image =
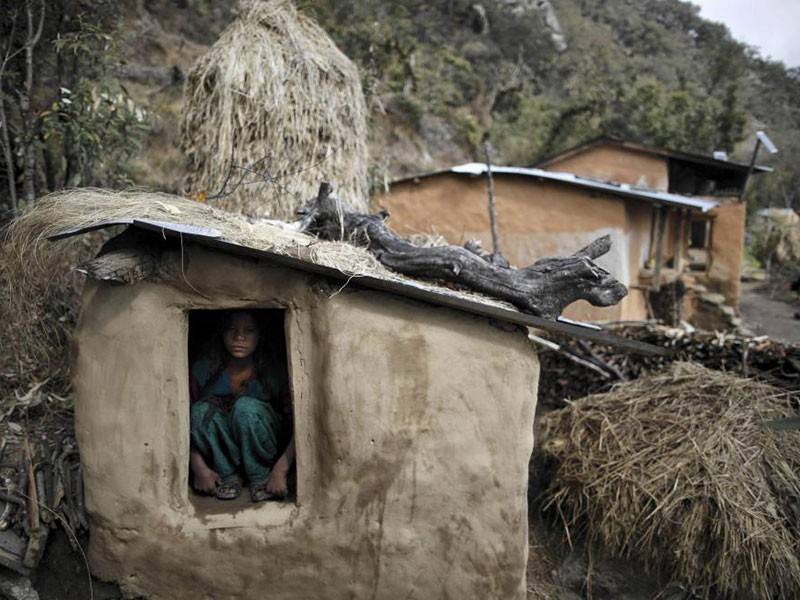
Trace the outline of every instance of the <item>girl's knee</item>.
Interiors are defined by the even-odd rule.
[[[203,424],[207,414],[211,407],[208,402],[200,401],[193,404],[190,409],[190,418],[191,428],[195,429]]]
[[[265,427],[271,430],[278,430],[280,423],[280,418],[273,408],[266,402],[255,397],[242,396],[236,402],[232,411],[231,416],[232,423],[235,431],[241,431],[254,427],[258,428]]]
[[[247,396],[241,396],[236,401],[233,408],[232,413],[234,419],[244,416],[255,415],[259,415],[263,412],[265,405],[263,401],[253,397]]]

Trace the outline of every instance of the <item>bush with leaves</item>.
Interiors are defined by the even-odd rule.
[[[128,161],[138,150],[148,126],[146,113],[128,98],[113,72],[121,60],[112,35],[121,14],[119,5],[109,0],[59,0],[52,2],[29,0],[11,0],[0,7],[0,104],[3,153],[0,159],[4,187],[8,192],[0,209],[17,209],[48,192],[77,185],[116,186],[130,183]]]

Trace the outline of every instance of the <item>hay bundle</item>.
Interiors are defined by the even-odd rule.
[[[367,149],[366,106],[357,69],[316,23],[298,13],[288,0],[248,0],[241,3],[240,14],[205,55],[198,60],[187,77],[180,143],[189,160],[188,193],[195,196],[213,195],[222,190],[223,197],[212,200],[215,206],[252,215],[292,220],[296,209],[315,196],[321,180],[334,182],[339,194],[360,210],[367,210]]]
[[[787,393],[765,384],[710,370],[696,364],[677,362],[663,373],[617,386],[608,393],[589,396],[543,418],[543,452],[555,462],[545,500],[560,514],[572,536],[580,531],[615,554],[640,557],[652,570],[666,569],[676,579],[705,588],[707,596],[729,597],[744,592],[758,598],[797,598],[800,593],[800,432],[774,432],[764,427],[764,420],[794,413]]]

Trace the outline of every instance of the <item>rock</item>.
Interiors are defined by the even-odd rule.
[[[39,595],[33,587],[31,581],[26,577],[18,575],[5,571],[0,574],[0,597],[10,600],[40,600]]]
[[[700,295],[700,299],[705,302],[712,304],[719,305],[725,304],[726,299],[724,295],[717,293],[704,293]]]
[[[746,282],[760,282],[766,280],[766,274],[763,269],[759,269],[744,267],[742,271],[741,277],[741,281]]]
[[[519,15],[529,11],[536,10],[544,13],[545,22],[550,32],[550,38],[556,48],[559,52],[565,51],[568,47],[564,34],[555,10],[550,0],[502,0],[502,3],[506,5],[512,12]]]
[[[489,30],[489,22],[485,7],[481,4],[473,4],[470,9],[471,13],[471,25],[472,29],[476,34],[483,35],[488,34]]]

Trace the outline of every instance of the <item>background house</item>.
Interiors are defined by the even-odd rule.
[[[604,138],[575,148],[529,168],[493,167],[494,182],[502,252],[514,265],[527,265],[542,257],[571,254],[599,235],[610,234],[615,245],[609,254],[598,261],[631,289],[628,297],[615,307],[599,308],[578,301],[564,312],[566,317],[603,321],[646,319],[649,315],[648,293],[687,274],[713,291],[720,292],[730,305],[738,303],[741,256],[743,251],[745,207],[739,199],[747,174],[747,166],[720,159],[656,149]],[[452,244],[478,238],[488,250],[492,247],[487,205],[487,180],[484,164],[474,163],[393,182],[388,192],[377,197],[376,202],[391,212],[391,226],[401,234],[439,234]]]
[[[739,306],[741,263],[744,247],[746,207],[742,197],[748,178],[749,164],[729,160],[722,152],[712,156],[647,146],[633,142],[604,137],[590,141],[540,161],[536,167],[552,171],[567,171],[580,176],[591,177],[657,190],[715,200],[719,204],[706,214],[694,212],[683,225],[673,216],[667,226],[669,236],[674,236],[676,230],[681,237],[684,254],[680,259],[681,270],[686,266],[696,280],[713,291],[723,294],[730,305]],[[771,168],[755,165],[751,174],[770,172]]]

